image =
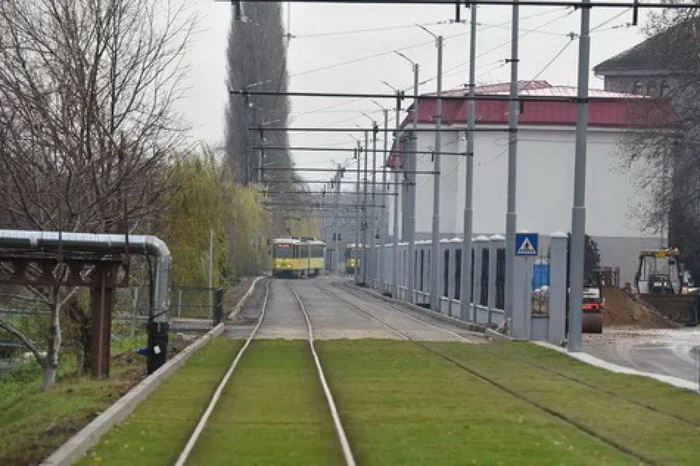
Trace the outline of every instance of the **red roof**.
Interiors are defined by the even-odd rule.
[[[589,90],[588,127],[626,128],[647,125],[655,123],[664,124],[673,120],[669,105],[665,100],[661,105],[658,100],[637,95],[597,90]],[[521,101],[518,125],[576,126],[577,107],[575,102],[553,102]],[[476,102],[476,113],[477,125],[506,125],[508,121],[509,101],[481,100]],[[535,97],[576,97],[576,88],[571,86],[553,86],[546,81],[520,81],[519,86],[519,95]],[[466,125],[467,101],[448,100],[442,101],[443,117],[443,125]],[[434,123],[436,99],[419,100],[418,111],[418,120],[421,125]],[[475,91],[477,95],[509,95],[510,83],[498,83],[477,87]],[[462,88],[443,92],[444,96],[468,96],[468,89]],[[391,152],[387,161],[387,166],[393,166],[395,153]],[[402,127],[410,125],[411,121],[409,116],[402,122]]]

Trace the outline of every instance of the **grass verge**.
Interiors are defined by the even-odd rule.
[[[144,401],[138,407],[131,416],[108,432],[102,439],[78,464],[151,465],[173,464],[195,426],[214,390],[243,342],[224,338],[216,338],[204,348],[191,357],[186,363]]]
[[[365,340],[359,341],[319,341],[319,347],[342,418],[359,464],[373,465],[412,464],[446,465],[453,464],[558,464],[566,457],[566,464],[637,464],[634,459],[548,414],[500,390],[408,342],[396,341]],[[459,345],[465,353],[471,350],[472,346]]]
[[[518,344],[511,345],[505,344],[498,344],[492,349],[507,357],[519,359],[550,368],[568,376],[584,381],[589,384],[615,393],[622,397],[629,398],[657,409],[685,419],[692,423],[700,424],[700,396],[651,379],[646,377],[637,377],[624,375],[600,369],[556,352],[533,344],[524,345]]]
[[[219,403],[190,457],[189,464],[200,465],[257,464],[280,465],[288,464],[321,465],[344,464],[343,459],[323,393],[317,378],[315,367],[306,341],[256,340],[252,344],[221,396]]]
[[[450,343],[429,343],[433,347],[457,359],[485,376],[574,421],[595,433],[653,462],[661,464],[700,464],[700,450],[697,446],[697,440],[689,433],[697,429],[680,420],[646,408],[536,367],[522,364],[522,360],[539,360],[540,365],[565,369],[569,374],[592,384],[604,385],[607,391],[617,392],[629,399],[678,411],[684,406],[687,418],[696,418],[700,415],[700,404],[696,394],[639,377],[613,374],[600,369],[583,367],[565,355],[554,353],[546,356],[540,348],[528,343],[506,343],[468,346]]]
[[[82,376],[66,375],[63,367],[58,383],[46,391],[40,390],[41,370],[35,362],[29,362],[0,379],[0,463],[17,466],[39,463],[84,426],[124,394],[145,375],[145,365],[142,357],[129,353],[144,342],[146,337],[136,337],[115,341],[112,348],[114,356],[111,366],[111,375],[109,379],[95,380]]]

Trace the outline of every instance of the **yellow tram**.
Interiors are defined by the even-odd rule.
[[[360,255],[362,251],[362,245],[359,246],[353,243],[351,243],[346,246],[345,251],[345,272],[348,274],[354,274],[355,268],[359,266],[360,259]]]
[[[325,267],[325,250],[326,244],[322,241],[312,238],[279,238],[273,240],[272,249],[272,273],[274,277],[316,277]]]

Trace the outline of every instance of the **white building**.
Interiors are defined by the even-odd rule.
[[[639,96],[606,91],[590,90],[586,191],[586,232],[597,241],[601,254],[601,266],[620,267],[620,284],[633,281],[640,249],[659,247],[661,240],[654,232],[646,232],[641,229],[634,213],[644,200],[643,193],[635,186],[633,178],[624,168],[620,156],[621,142],[631,124],[634,106],[642,100]],[[541,233],[544,249],[548,245],[547,236],[555,231],[570,232],[573,194],[576,117],[575,88],[551,85],[545,81],[521,83],[520,95],[572,97],[572,102],[523,102],[520,109],[517,151],[517,229]],[[504,233],[507,199],[508,139],[507,125],[508,101],[477,101],[477,131],[475,135],[474,168],[474,234]],[[466,155],[441,155],[441,206],[440,229],[441,237],[462,237],[465,194]],[[441,133],[441,152],[465,154],[466,101],[443,101],[443,127],[456,130]],[[417,201],[416,210],[417,239],[430,239],[432,225],[433,175],[419,175],[416,180]],[[420,101],[418,108],[419,128],[434,128],[435,99]],[[435,131],[418,132],[418,152],[435,150]],[[477,94],[508,95],[508,83],[477,88]],[[432,154],[418,154],[417,171],[432,171],[434,167]],[[445,92],[450,96],[465,95],[467,89]],[[410,114],[404,122],[403,129],[411,129]]]

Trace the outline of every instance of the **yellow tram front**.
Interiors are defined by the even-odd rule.
[[[273,240],[272,257],[272,273],[274,277],[313,277],[319,274],[325,267],[325,243],[321,241],[311,238],[282,238]]]
[[[355,268],[359,266],[359,262],[360,260],[359,255],[361,250],[361,246],[359,247],[353,243],[349,243],[345,249],[345,272],[348,274],[354,274]]]

